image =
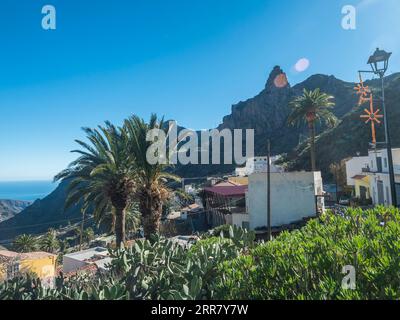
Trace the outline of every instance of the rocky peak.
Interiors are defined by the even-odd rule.
[[[267,92],[273,92],[273,91],[281,89],[290,87],[286,75],[280,67],[281,66],[275,66],[271,72],[266,83],[265,88]]]

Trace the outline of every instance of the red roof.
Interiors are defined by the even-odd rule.
[[[217,194],[221,196],[244,196],[246,191],[247,191],[248,187],[247,185],[236,185],[234,186],[220,186],[208,187],[203,190],[210,193],[212,193]]]
[[[354,175],[356,176],[352,177],[352,179],[361,180],[365,178],[367,176],[365,175]]]

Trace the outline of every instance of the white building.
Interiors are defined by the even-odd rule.
[[[90,264],[95,264],[99,270],[107,270],[106,265],[111,262],[111,258],[109,256],[108,249],[101,247],[96,247],[85,250],[64,255],[63,258],[63,272],[65,273],[74,272]]]
[[[316,216],[317,210],[324,210],[323,189],[321,174],[320,172],[284,172],[280,173],[271,173],[271,226],[280,226],[302,220],[304,218]],[[264,173],[254,173],[249,176],[249,183],[247,197],[247,207],[249,215],[249,225],[251,230],[258,228],[263,228],[267,226],[267,175]]]
[[[235,173],[238,176],[248,176],[252,174],[253,173],[265,173],[267,172],[267,168],[268,160],[267,156],[264,156],[260,157],[256,157],[248,158],[246,161],[246,167],[236,168]],[[278,156],[274,156],[270,158],[271,165],[271,169],[270,167],[271,172],[284,172],[283,168],[275,164],[275,163],[279,158]]]
[[[355,186],[355,182],[353,178],[355,176],[361,173],[361,168],[368,168],[369,166],[370,160],[369,156],[363,156],[359,157],[354,157],[346,161],[346,175],[347,185],[350,186]]]
[[[349,160],[346,163],[347,184],[350,186],[355,186],[355,194],[358,198],[362,192],[358,189],[368,187],[369,192],[372,199],[372,203],[376,205],[392,205],[392,199],[390,189],[389,170],[387,153],[387,149],[373,149],[368,152],[368,157],[356,157]],[[400,148],[392,149],[396,188],[398,199],[400,199]]]
[[[363,170],[369,175],[370,187],[372,199],[374,204],[392,205],[392,199],[390,189],[389,171],[388,164],[387,149],[379,149],[377,150],[369,150],[368,156],[369,158],[369,170]],[[397,194],[397,198],[400,199],[400,148],[392,149],[393,161]]]

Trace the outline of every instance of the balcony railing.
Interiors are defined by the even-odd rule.
[[[365,173],[389,173],[389,172],[388,168],[382,169],[383,170],[372,169],[368,167],[364,167],[366,168],[362,168],[362,172]],[[396,174],[400,174],[400,165],[394,165],[394,173]]]

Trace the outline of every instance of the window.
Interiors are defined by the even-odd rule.
[[[373,165],[373,160],[371,160],[371,168],[375,167]]]
[[[7,278],[8,280],[12,279],[18,275],[19,273],[19,263],[10,263],[7,267]]]
[[[384,167],[387,168],[388,167],[388,163],[387,158],[384,158]]]
[[[247,221],[242,221],[242,228],[245,229],[249,230],[249,222]]]

